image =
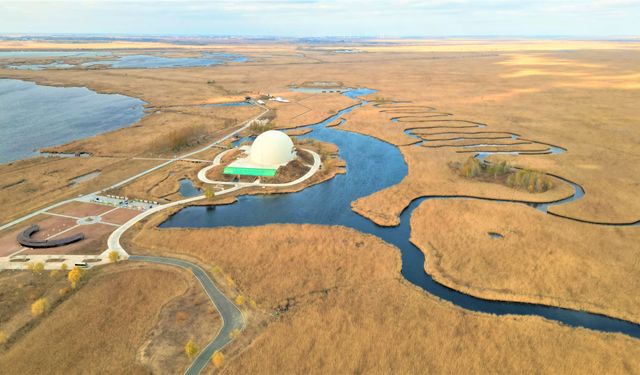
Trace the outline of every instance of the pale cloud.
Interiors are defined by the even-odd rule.
[[[0,0],[0,32],[77,33],[180,34],[245,35],[287,35],[296,36],[313,35],[488,35],[619,35],[640,34],[636,20],[640,15],[640,1],[624,0],[555,0],[434,0],[430,1],[408,0],[275,0],[271,1],[249,0],[190,1],[144,0],[129,1],[123,0],[14,1]]]

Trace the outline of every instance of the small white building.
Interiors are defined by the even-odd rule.
[[[289,100],[287,100],[279,96],[278,97],[272,98],[270,100],[282,103],[289,103]]]

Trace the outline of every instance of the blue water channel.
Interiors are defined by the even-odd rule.
[[[625,321],[596,314],[534,304],[493,301],[471,296],[441,285],[424,271],[424,254],[410,242],[410,218],[414,209],[427,199],[460,199],[456,197],[424,197],[414,200],[401,215],[401,224],[395,227],[381,227],[352,211],[351,202],[398,183],[407,175],[407,167],[401,154],[396,147],[372,137],[331,128],[326,126],[350,111],[356,109],[359,105],[344,110],[320,123],[309,127],[314,131],[307,135],[297,136],[301,139],[309,137],[319,140],[336,144],[340,151],[340,157],[347,163],[347,174],[338,175],[329,181],[305,189],[298,193],[248,196],[240,196],[235,204],[216,206],[193,206],[182,209],[161,224],[160,228],[179,228],[236,226],[237,227],[256,226],[274,223],[341,225],[374,235],[395,246],[400,250],[402,261],[402,275],[409,281],[436,296],[468,310],[495,314],[536,315],[577,327],[582,327],[605,332],[618,332],[640,338],[640,325]],[[375,91],[366,89],[358,89],[343,93],[349,97],[355,99]]]

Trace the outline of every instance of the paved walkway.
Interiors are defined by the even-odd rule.
[[[162,168],[178,160],[189,158],[194,155],[216,146],[237,134],[249,128],[253,121],[258,119],[269,111],[269,109],[262,106],[258,106],[265,110],[257,116],[245,122],[242,127],[232,132],[210,144],[197,150],[184,154],[177,158],[170,159],[156,166],[139,173],[115,184],[93,193],[87,194],[84,196],[72,198],[59,202],[55,203],[14,220],[0,226],[0,230],[5,229],[34,217],[46,211],[87,196],[94,196],[126,184],[134,180],[147,174]]]
[[[300,149],[303,151],[310,153],[313,157],[314,162],[309,171],[299,178],[293,181],[279,184],[270,183],[250,182],[252,183],[234,182],[218,181],[209,179],[206,175],[209,170],[218,166],[224,152],[216,157],[211,165],[204,168],[199,171],[197,176],[200,181],[208,184],[229,185],[233,185],[240,188],[247,187],[289,187],[300,183],[308,179],[312,176],[319,170],[322,163],[319,155],[314,151],[306,149]]]
[[[98,255],[31,255],[27,256],[17,255],[13,259],[29,259],[28,263],[43,262],[46,269],[59,269],[63,262],[47,262],[47,260],[64,258],[70,269],[76,263],[85,262],[89,260],[99,260],[90,264],[92,266],[109,263],[109,252],[116,250],[120,255],[121,259],[126,259],[171,265],[189,269],[200,282],[209,297],[222,317],[223,325],[216,336],[199,354],[185,373],[190,375],[199,373],[205,368],[214,352],[221,349],[231,341],[230,333],[236,329],[243,330],[245,326],[245,319],[241,311],[220,291],[202,268],[192,263],[179,259],[148,256],[130,256],[122,246],[120,242],[121,235],[142,219],[162,210],[184,204],[204,199],[205,195],[201,195],[162,205],[149,205],[147,209],[117,228],[109,237],[107,250]],[[96,192],[58,202],[0,226],[0,230],[13,226],[52,209],[73,201],[90,201],[100,194],[111,189],[119,187],[147,174],[162,168],[177,160],[200,161],[189,157],[213,147],[217,147],[221,143],[249,127],[253,121],[258,119],[269,111],[267,107],[259,106],[265,110],[257,116],[245,122],[243,126],[212,143],[204,147],[176,158],[168,160],[158,165]],[[27,261],[10,262],[10,257],[3,257],[0,261],[0,269],[25,269]],[[215,195],[222,195],[244,187],[236,185],[215,193]]]
[[[188,375],[192,375],[199,374],[209,363],[214,352],[219,351],[232,341],[230,334],[235,330],[243,330],[246,323],[244,316],[239,308],[222,293],[204,270],[195,264],[179,259],[149,256],[136,256],[134,255],[129,257],[130,260],[156,263],[176,266],[190,270],[195,277],[199,280],[205,291],[217,309],[222,319],[222,326],[214,339],[205,347],[200,351],[191,365],[184,373]]]

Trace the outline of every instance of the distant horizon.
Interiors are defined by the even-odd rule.
[[[381,38],[490,37],[512,36],[535,37],[603,38],[640,35],[640,0],[518,0],[434,0],[427,2],[415,0],[283,0],[261,1],[255,0],[177,1],[147,0],[104,0],[82,1],[10,0],[0,2],[0,34],[71,34],[141,36],[187,36],[286,37],[353,37],[360,36]]]
[[[534,40],[538,39],[571,40],[600,40],[623,39],[640,39],[640,34],[616,35],[556,35],[552,34],[530,35],[509,35],[505,34],[469,35],[407,35],[403,36],[385,35],[278,35],[263,34],[265,35],[221,34],[168,34],[106,33],[46,33],[48,32],[37,33],[7,32],[5,33],[0,33],[0,38],[60,38],[69,37],[117,39],[122,38],[207,38],[215,39],[217,38],[256,39],[473,39],[505,39],[509,40],[526,39]]]

